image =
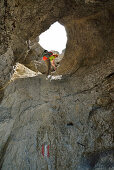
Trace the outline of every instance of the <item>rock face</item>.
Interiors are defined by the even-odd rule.
[[[50,0],[40,1],[36,0],[32,1],[28,0],[2,0],[0,3],[1,10],[0,21],[1,22],[0,27],[1,31],[0,38],[1,44],[0,55],[1,53],[0,61],[1,65],[0,70],[0,86],[3,87],[9,81],[10,77],[9,72],[10,74],[16,61],[17,62],[27,65],[34,71],[36,68],[32,60],[38,60],[38,56],[35,55],[32,59],[30,55],[28,56],[30,57],[27,61],[26,59],[28,48],[28,41],[33,41],[52,24],[57,21],[58,21],[65,26],[67,32],[68,40],[64,58],[56,74],[69,74],[75,72],[80,66],[84,65],[88,66],[99,62],[112,56],[112,48],[113,40],[112,36],[113,26],[112,22],[113,20],[113,1],[111,0],[104,1],[98,0],[90,0],[86,1],[82,0],[81,1],[71,0],[60,0],[59,2],[56,0],[52,1]],[[9,57],[7,60],[7,55]],[[32,61],[32,65],[30,64]]]
[[[113,0],[108,0],[104,1],[98,0],[49,0],[2,0],[0,3],[0,87],[0,162],[0,169],[5,170],[24,170],[28,169],[35,170],[93,170],[111,170],[114,168],[113,157],[113,114],[114,88],[113,84],[114,79],[113,36]],[[45,65],[41,62],[40,53],[43,49],[36,42],[38,36],[47,29],[50,25],[57,21],[65,26],[67,32],[68,40],[64,56],[57,70],[53,75],[63,75],[62,80],[55,80],[51,81],[46,79],[45,75],[39,75],[36,77],[19,79],[9,84],[15,63],[18,62],[23,64],[35,72],[40,71],[45,72]]]
[[[113,130],[112,126],[113,122],[113,87],[113,82],[114,78],[112,74],[111,62],[104,62],[84,70],[80,70],[81,73],[78,72],[70,77],[64,77],[60,80],[54,80],[52,81],[46,80],[44,75],[39,75],[35,77],[17,80],[13,83],[9,85],[5,91],[4,98],[0,106],[0,134],[1,162],[0,160],[2,170],[10,169],[12,170],[29,169],[33,170],[48,169],[83,170],[87,169],[112,170],[113,168]],[[42,145],[47,146],[49,145],[49,157],[42,155]]]
[[[15,79],[22,78],[33,77],[39,74],[35,72],[34,72],[23,65],[19,63],[17,63],[14,70],[14,73],[11,78],[11,81],[14,81]]]

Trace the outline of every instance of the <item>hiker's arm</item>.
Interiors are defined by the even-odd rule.
[[[59,56],[56,54],[53,55],[55,58]]]

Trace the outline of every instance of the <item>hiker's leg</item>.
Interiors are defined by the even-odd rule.
[[[52,60],[52,62],[51,63],[54,68],[54,70],[56,70],[55,61],[56,60]]]
[[[50,72],[51,66],[51,64],[49,59],[45,60],[45,61],[47,68],[47,75],[49,75],[51,71]]]

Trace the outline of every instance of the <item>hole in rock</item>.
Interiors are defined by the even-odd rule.
[[[67,36],[66,32],[65,27],[60,24],[59,22],[56,22],[50,26],[50,28],[39,36],[39,44],[45,49],[49,51],[55,51],[61,54],[62,52],[64,53],[66,46],[67,40]]]
[[[73,126],[73,124],[74,123],[71,122],[67,123],[67,126]]]

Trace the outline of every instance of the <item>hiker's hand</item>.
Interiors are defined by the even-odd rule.
[[[58,57],[58,55],[53,55],[56,57]]]

